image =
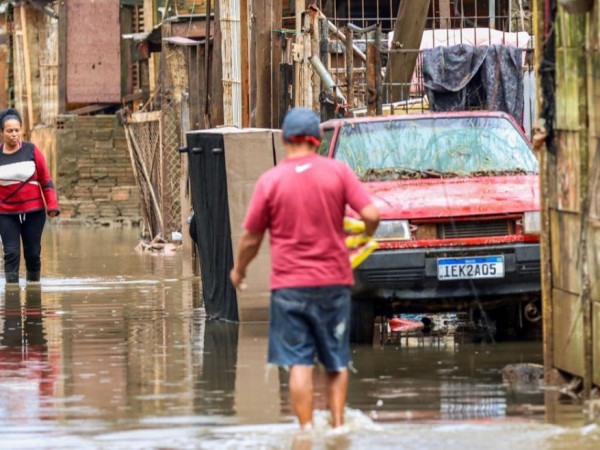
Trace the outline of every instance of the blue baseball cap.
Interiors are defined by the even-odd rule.
[[[319,116],[313,111],[307,108],[300,107],[291,109],[285,116],[282,127],[283,135],[283,140],[292,142],[303,141],[309,141],[316,145],[319,145],[321,139],[320,122]]]

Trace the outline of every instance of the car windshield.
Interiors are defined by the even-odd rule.
[[[370,181],[396,179],[489,176],[519,174],[534,174],[538,172],[538,163],[526,140],[507,118],[481,116],[477,117],[459,117],[425,118],[355,123],[346,123],[341,128],[335,151],[334,157],[347,163],[363,181]]]

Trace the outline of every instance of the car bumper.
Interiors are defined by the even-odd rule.
[[[456,247],[416,249],[382,250],[374,252],[355,272],[354,294],[358,296],[374,296],[381,299],[408,300],[511,296],[523,294],[538,294],[540,290],[540,244],[526,244],[495,245],[472,247]],[[437,280],[437,258],[452,258],[499,255],[504,256],[505,276],[501,278],[458,280]]]

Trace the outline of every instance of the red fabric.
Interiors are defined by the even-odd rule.
[[[356,176],[345,163],[315,155],[286,160],[261,176],[257,184],[243,225],[246,230],[255,233],[262,233],[269,229],[272,261],[271,289],[353,284],[353,277],[345,241],[343,222],[346,205],[357,211],[371,203],[369,196]]]
[[[50,211],[59,211],[59,207],[56,192],[44,157],[40,150],[32,144],[24,142],[19,150],[13,154],[4,154],[0,152],[0,166],[2,166],[2,179],[0,185],[0,214],[17,214],[46,209]],[[35,166],[35,172],[31,178],[23,179],[23,173],[18,169],[22,163],[31,164],[32,160]]]
[[[320,140],[315,137],[311,136],[294,136],[289,139],[289,142],[299,143],[303,142],[307,142],[312,144],[318,147],[320,144]]]

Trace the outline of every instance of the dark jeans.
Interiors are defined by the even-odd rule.
[[[20,264],[21,249],[21,240],[22,240],[27,272],[39,272],[41,268],[41,238],[46,219],[46,214],[45,210],[38,211],[21,214],[8,214],[0,215],[0,237],[2,241],[4,256],[4,267],[5,273],[18,273]]]

